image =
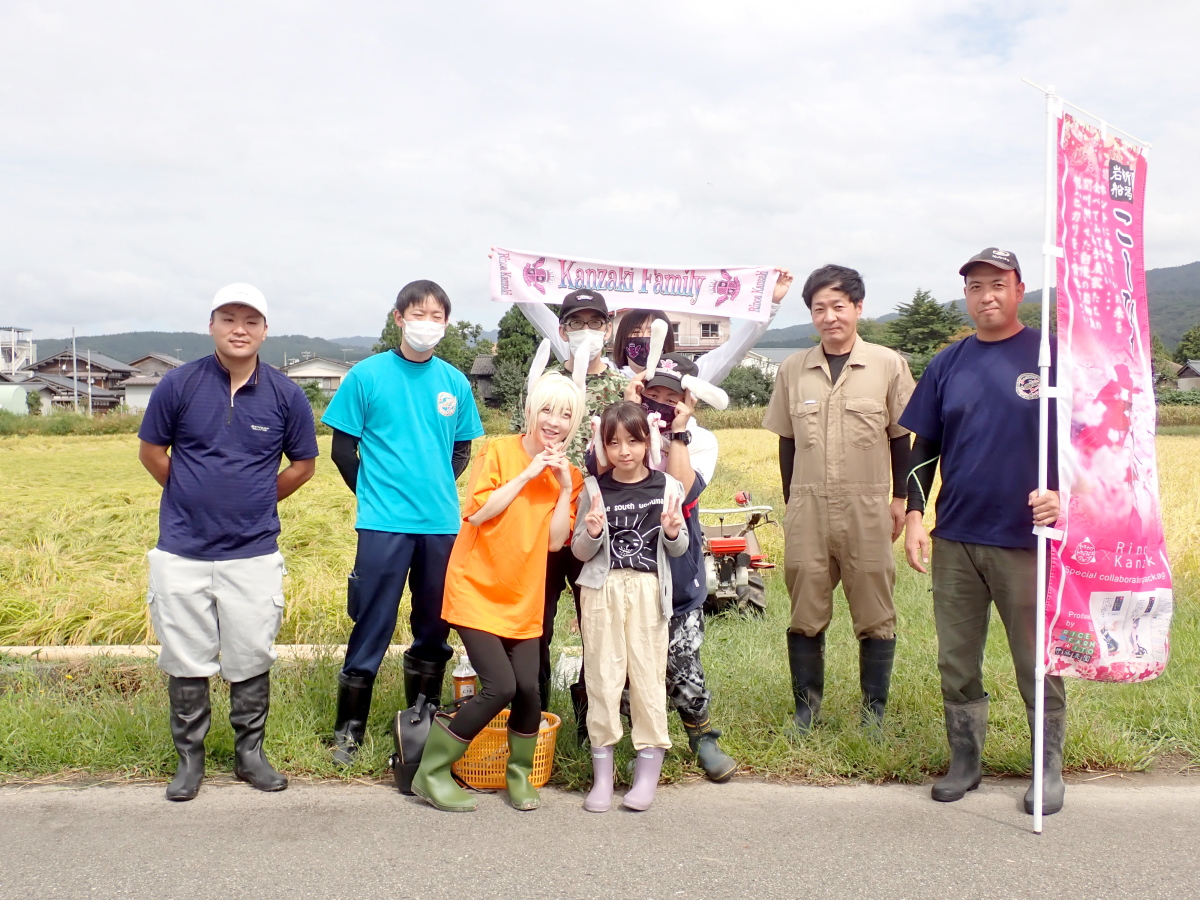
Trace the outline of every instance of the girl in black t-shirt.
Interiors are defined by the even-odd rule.
[[[606,408],[601,418],[598,456],[602,452],[611,468],[598,479],[588,477],[579,504],[571,552],[584,563],[578,582],[581,587],[581,628],[584,646],[584,674],[589,700],[587,723],[594,765],[594,785],[584,804],[588,811],[603,812],[610,808],[613,789],[613,748],[623,733],[619,711],[622,689],[629,682],[632,741],[637,754],[633,785],[622,801],[627,808],[644,811],[653,801],[666,749],[670,747],[666,716],[665,670],[668,646],[668,622],[672,612],[671,570],[666,557],[682,555],[688,547],[688,534],[682,513],[682,485],[668,474],[651,470],[648,465],[652,432],[646,413],[638,403],[622,402]]]

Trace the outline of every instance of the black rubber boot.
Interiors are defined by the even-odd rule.
[[[944,711],[947,735],[951,753],[951,764],[946,775],[933,786],[931,793],[933,799],[942,802],[952,802],[962,799],[967,792],[975,790],[980,784],[982,772],[981,763],[982,751],[986,736],[988,712],[988,698],[986,694],[982,699],[963,703],[944,701]]]
[[[717,740],[721,735],[721,731],[712,728],[709,719],[705,716],[703,722],[698,724],[691,723],[681,715],[681,719],[689,740],[689,746],[697,758],[697,762],[704,771],[708,779],[716,783],[724,783],[730,780],[736,772],[737,762],[719,747]]]
[[[1065,793],[1065,785],[1062,778],[1062,765],[1065,734],[1065,709],[1044,712],[1043,781],[1042,815],[1051,815],[1063,809]],[[1032,783],[1024,796],[1024,808],[1026,813],[1032,815],[1034,810]],[[1032,747],[1033,722],[1034,712],[1028,709],[1027,714],[1030,726]]]
[[[787,635],[788,643],[788,653],[795,707],[794,722],[801,734],[806,734],[811,728],[819,712],[823,694],[824,678],[824,655],[825,633],[810,637],[789,631]]]
[[[866,638],[860,641],[860,683],[863,701],[862,720],[863,726],[871,730],[879,730],[882,725],[888,698],[890,682],[895,657],[896,639]]]
[[[166,789],[166,799],[174,801],[187,801],[196,798],[205,773],[205,754],[204,741],[211,722],[209,678],[186,678],[169,676],[168,683],[171,734],[179,759],[175,776]]]
[[[575,720],[576,734],[579,746],[584,746],[588,741],[587,719],[588,705],[588,697],[585,684],[581,681],[570,685],[570,695]]]
[[[269,711],[270,685],[269,671],[246,680],[230,684],[230,722],[235,732],[235,776],[260,790],[269,792],[282,791],[288,786],[287,778],[275,770],[265,757],[262,747],[266,723]]]
[[[414,657],[408,651],[403,654],[403,672],[407,707],[413,707],[419,694],[424,694],[427,701],[439,707],[446,666],[446,662],[432,662]]]
[[[338,678],[339,685],[337,715],[334,731],[334,762],[345,767],[352,764],[359,747],[364,738],[372,697],[375,675],[358,676],[340,672]]]

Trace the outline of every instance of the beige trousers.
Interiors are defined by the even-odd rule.
[[[665,676],[667,659],[669,620],[662,615],[657,574],[624,569],[611,569],[601,589],[581,586],[581,613],[580,624],[584,647],[584,673],[588,699],[587,727],[592,747],[607,747],[617,744],[623,733],[620,712],[621,695],[628,677],[633,746],[635,750],[671,747],[667,721]]]

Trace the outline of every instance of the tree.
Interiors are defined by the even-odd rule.
[[[1027,327],[1041,329],[1041,303],[1023,302],[1018,307],[1018,320]],[[1057,330],[1057,304],[1052,302],[1049,311],[1049,329],[1051,334],[1055,334]]]
[[[1174,354],[1174,360],[1182,365],[1187,364],[1189,360],[1195,360],[1200,359],[1200,323],[1189,328],[1182,336]]]
[[[1151,362],[1153,383],[1155,391],[1170,390],[1175,389],[1177,382],[1176,374],[1177,368],[1163,342],[1157,334],[1153,334],[1151,342]]]
[[[889,335],[888,323],[880,322],[876,319],[863,317],[858,320],[857,327],[857,333],[863,340],[877,344],[888,345]]]
[[[36,416],[42,414],[42,408],[41,395],[36,391],[27,391],[26,398],[27,411],[29,415]]]
[[[493,395],[504,408],[512,409],[519,400],[527,377],[529,365],[542,338],[514,303],[500,319],[497,341],[495,347],[495,374],[492,381]]]
[[[315,381],[307,381],[302,384],[302,389],[311,406],[315,409],[323,409],[327,406],[329,401],[319,383]]]
[[[933,352],[951,338],[966,321],[963,315],[953,303],[943,305],[934,300],[929,291],[917,289],[911,302],[898,307],[899,317],[888,324],[888,345],[913,356],[931,356]]]
[[[758,406],[765,406],[770,398],[773,387],[773,381],[760,367],[752,365],[736,365],[720,386],[729,397],[731,406],[735,408]]]
[[[401,331],[395,323],[392,311],[389,309],[384,327],[379,341],[372,346],[372,353],[379,353],[399,348],[401,340]]]

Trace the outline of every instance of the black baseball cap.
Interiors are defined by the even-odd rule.
[[[970,269],[976,264],[985,263],[1002,269],[1016,271],[1018,282],[1022,280],[1020,265],[1015,255],[1010,251],[1002,250],[995,247],[988,247],[967,261],[959,270],[959,274],[965,277]]]
[[[582,310],[592,310],[600,313],[607,317],[609,312],[606,302],[602,294],[588,289],[581,289],[572,292],[565,297],[561,306],[559,317],[561,323],[569,316]]]
[[[684,390],[681,384],[682,378],[686,376],[698,377],[699,370],[697,364],[683,354],[677,353],[669,353],[662,356],[652,377],[645,382],[644,387],[662,386],[682,394]]]

